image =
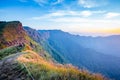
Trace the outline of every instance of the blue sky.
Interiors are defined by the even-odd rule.
[[[99,36],[100,35],[104,36],[107,35],[120,34],[120,0],[0,0],[0,20],[10,21],[17,20],[21,21],[25,26],[29,26],[35,29],[59,29],[76,34],[85,35]]]

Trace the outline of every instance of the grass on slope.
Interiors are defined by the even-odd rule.
[[[22,65],[26,65],[24,66],[26,67],[28,71],[35,80],[105,80],[104,77],[100,76],[102,75],[96,74],[91,74],[88,72],[83,70],[79,70],[76,68],[70,65],[66,65],[56,64],[51,61],[48,61],[43,58],[36,53],[32,51],[28,50],[24,52],[28,54],[23,54],[17,58],[18,62]]]
[[[0,60],[7,56],[12,55],[10,54],[14,54],[21,51],[23,47],[15,46],[11,46],[13,47],[10,47],[0,50]]]

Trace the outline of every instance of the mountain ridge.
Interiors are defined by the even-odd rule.
[[[86,45],[92,41],[89,40],[93,40],[92,37],[88,37],[72,35],[66,32],[62,32],[61,30],[35,30],[37,31],[42,35],[43,33],[43,35],[47,33],[47,36],[50,36],[46,38],[46,40],[47,44],[51,45],[53,49],[54,49],[59,52],[60,52],[61,55],[65,57],[64,58],[68,60],[67,63],[72,63],[74,65],[79,67],[80,68],[84,68],[89,70],[93,72],[97,72],[102,73],[108,77],[112,78],[116,78],[114,79],[119,80],[119,73],[120,75],[119,71],[120,67],[118,66],[117,67],[113,65],[118,65],[119,65],[119,61],[120,61],[119,57],[113,56],[109,54],[105,54],[101,52],[97,51],[95,51],[95,50],[85,46],[84,44],[80,44],[83,43],[80,41],[84,41],[85,38],[87,43]],[[95,37],[94,39],[96,39]],[[28,33],[29,35],[29,32]],[[98,40],[98,37],[97,38]],[[84,40],[81,40],[82,39]],[[79,42],[81,43],[78,43]]]
[[[51,56],[51,54],[47,53],[48,52],[44,49],[43,49],[42,45],[33,40],[23,28],[21,22],[17,21],[13,21],[11,22],[3,22],[2,21],[2,26],[0,22],[0,28],[1,34],[0,36],[4,36],[0,39],[0,44],[3,44],[1,45],[0,46],[0,79],[3,80],[107,80],[107,78],[99,74],[91,73],[87,71],[83,70],[79,70],[79,69],[69,64],[61,64],[55,61],[54,57]],[[7,45],[6,42],[10,42],[11,44],[12,45]],[[18,42],[20,36],[22,39],[19,41]],[[22,40],[25,39],[26,41]],[[1,31],[2,29],[3,31],[3,32]],[[19,26],[20,23],[20,28]],[[4,23],[4,26],[3,24]],[[36,38],[36,35],[35,36]],[[23,43],[20,43],[21,42]]]

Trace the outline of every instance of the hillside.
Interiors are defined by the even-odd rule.
[[[24,28],[30,37],[37,42],[42,45],[45,50],[49,53],[50,53],[50,54],[57,62],[61,63],[65,63],[68,61],[66,60],[65,59],[61,54],[61,53],[57,51],[47,42],[46,41],[48,38],[49,37],[49,33],[42,34],[37,31],[37,30],[30,28],[26,26]]]
[[[52,55],[47,52],[49,51],[44,50],[44,48],[39,44],[33,40],[32,39],[23,28],[22,25],[22,23],[18,21],[13,21],[11,22],[0,22],[0,80],[106,80],[106,78],[105,78],[99,74],[90,73],[90,72],[84,70],[80,70],[77,68],[69,64],[61,64],[57,63]]]
[[[48,54],[43,50],[42,51],[42,46],[41,46],[31,39],[23,28],[22,25],[22,23],[18,21],[13,21],[11,22],[1,22],[0,25],[0,31],[1,33],[0,37],[1,35],[0,40],[0,49],[3,49],[9,47],[22,47],[23,50],[29,49],[27,50],[33,50],[37,52],[44,57],[46,56],[46,58]]]
[[[89,45],[93,43],[90,43],[91,37],[78,36],[72,35],[68,33],[58,30],[38,30],[40,31],[35,31],[38,32],[42,37],[42,35],[46,35],[46,37],[44,37],[44,41],[46,44],[46,45],[50,46],[52,50],[56,50],[55,51],[60,53],[60,56],[63,56],[64,59],[68,61],[65,62],[69,63],[73,63],[72,64],[79,67],[80,68],[87,69],[93,72],[98,72],[103,74],[107,76],[108,77],[112,78],[116,80],[119,80],[120,79],[119,75],[120,75],[119,69],[120,69],[119,63],[120,65],[120,61],[119,57],[117,57],[107,54],[100,52],[93,48],[86,47],[85,44],[87,45],[87,44]],[[30,35],[28,30],[26,30],[30,36],[33,38],[31,34]],[[85,41],[86,39],[86,43],[84,43],[81,42],[83,41],[85,42],[84,39]],[[44,49],[45,48],[47,47],[43,45]],[[30,31],[31,33],[32,31],[32,30]],[[53,53],[56,54],[58,53]],[[59,63],[59,60],[58,61]]]

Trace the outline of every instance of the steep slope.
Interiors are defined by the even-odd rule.
[[[37,30],[30,28],[26,26],[24,26],[24,28],[30,37],[37,42],[42,45],[45,50],[52,55],[52,56],[57,62],[61,63],[65,63],[68,61],[66,60],[65,60],[64,56],[61,55],[60,52],[56,51],[48,42],[45,41],[48,39],[49,35],[48,33],[42,34],[37,31]]]
[[[18,59],[19,62],[20,60],[20,63],[26,65],[27,69],[28,68],[32,75],[35,80],[99,80],[106,79],[100,76],[102,75],[90,74],[86,71],[82,71],[82,70],[80,71],[76,68],[71,65],[64,65],[58,64],[44,60],[42,57],[35,53],[36,52],[30,51],[29,50],[25,52],[28,54],[25,54],[21,55]],[[35,68],[37,69],[34,69]]]
[[[32,50],[36,52],[41,56],[46,59],[50,60],[50,57],[52,61],[52,59],[49,54],[44,51],[41,46],[32,40],[27,34],[23,28],[21,23],[18,21],[13,21],[9,22],[0,22],[0,76],[1,74],[0,79],[5,80],[22,79],[26,79],[30,80],[32,78],[27,75],[30,75],[26,71],[23,65],[20,65],[16,59],[17,57],[23,53],[25,53],[22,51],[28,50]]]
[[[22,27],[22,24],[18,21],[14,21],[12,22],[1,22],[0,25],[0,34],[1,32],[0,38],[1,36],[0,42],[1,46],[0,47],[0,80],[105,80],[107,79],[98,74],[93,74],[88,72],[84,70],[79,70],[71,65],[64,65],[54,62],[54,59],[43,49],[41,45],[37,43],[30,38]]]
[[[39,31],[41,35],[47,33],[49,34],[49,38],[45,40],[55,49],[55,50],[61,53],[61,55],[63,55],[65,59],[66,59],[71,63],[74,65],[79,67],[80,68],[85,68],[91,71],[95,72],[99,72],[111,78],[113,78],[117,80],[119,80],[120,79],[119,75],[120,75],[119,69],[120,69],[119,63],[120,65],[120,61],[119,57],[115,57],[110,55],[107,55],[90,48],[86,47],[82,45],[82,41],[81,43],[77,40],[76,40],[75,36],[65,32],[63,32],[59,30],[39,30]],[[90,41],[88,39],[88,42],[87,41],[86,45],[88,44],[88,46]],[[81,41],[80,38],[79,40]]]
[[[18,47],[18,46],[23,48],[23,50],[30,49],[28,50],[33,50],[39,53],[44,57],[50,56],[42,49],[42,47],[41,46],[31,39],[23,28],[22,25],[22,23],[18,21],[13,21],[9,22],[1,22],[0,25],[0,33],[1,31],[0,36],[0,49],[1,49],[14,46],[17,47]]]

